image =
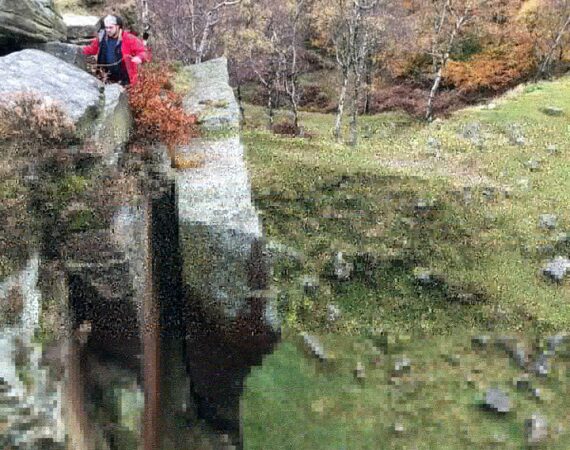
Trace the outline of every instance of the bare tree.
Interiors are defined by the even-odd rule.
[[[567,31],[570,25],[570,1],[568,0],[555,1],[548,5],[547,4],[546,12],[550,17],[545,18],[544,22],[546,27],[550,28],[553,38],[549,44],[548,48],[539,66],[537,77],[543,77],[549,72],[555,52],[560,49],[561,53],[563,49],[562,46],[563,38]]]
[[[433,119],[433,102],[440,86],[444,69],[449,59],[450,53],[457,38],[466,23],[473,18],[474,8],[470,1],[459,2],[451,0],[437,0],[434,2],[435,12],[431,55],[433,59],[434,80],[428,98],[425,118],[429,121]]]
[[[281,42],[279,42],[277,47],[280,54],[280,60],[281,68],[280,72],[283,88],[289,100],[293,115],[295,130],[299,130],[299,87],[298,80],[300,72],[299,55],[300,39],[300,32],[301,20],[304,16],[306,11],[306,0],[294,0],[290,16],[290,20],[285,20],[286,29],[282,31]]]
[[[188,62],[200,63],[206,58],[208,53],[216,48],[216,28],[222,20],[226,11],[240,4],[242,0],[154,0],[148,5],[151,19],[155,25],[155,31],[160,49],[164,57]]]
[[[378,0],[353,0],[349,2],[342,0],[338,0],[337,20],[333,22],[334,29],[332,39],[337,63],[341,76],[341,83],[339,95],[338,106],[335,122],[334,135],[338,142],[341,138],[341,127],[350,75],[354,74],[354,93],[351,126],[351,143],[356,144],[357,129],[356,125],[358,109],[358,99],[362,82],[362,78],[370,43],[370,31],[365,23],[365,16],[373,10],[378,4]]]

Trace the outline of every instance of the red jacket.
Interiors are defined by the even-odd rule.
[[[137,64],[133,63],[131,59],[137,55],[143,62],[149,62],[151,58],[149,49],[144,45],[142,41],[132,34],[130,32],[121,30],[118,40],[121,42],[121,49],[124,62],[129,78],[130,84],[135,84],[137,80],[138,69]],[[99,46],[100,39],[104,36],[98,36],[87,46],[82,49],[82,53],[85,55],[95,55],[99,56],[100,44]]]

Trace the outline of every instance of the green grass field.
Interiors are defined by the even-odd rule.
[[[529,86],[496,101],[495,108],[472,108],[458,112],[449,119],[424,125],[397,113],[362,118],[362,136],[356,149],[334,142],[331,136],[332,116],[309,113],[302,114],[302,125],[317,136],[307,139],[279,137],[264,131],[263,109],[251,106],[246,108],[245,141],[256,203],[261,212],[267,238],[292,247],[304,255],[303,263],[293,268],[276,263],[275,280],[283,294],[280,306],[288,326],[298,330],[329,331],[358,334],[371,329],[452,332],[457,328],[548,331],[564,329],[570,321],[570,291],[567,285],[553,284],[540,274],[546,260],[557,255],[569,256],[563,233],[567,232],[570,218],[567,208],[570,189],[568,140],[570,101],[570,81],[566,79]],[[373,261],[363,274],[356,270],[350,281],[340,282],[327,278],[327,263],[338,250],[357,266],[363,253]],[[318,297],[309,299],[301,293],[299,277],[309,274],[320,278],[321,288]],[[441,281],[430,289],[418,288],[413,272],[421,267],[431,270]],[[344,314],[333,326],[321,320],[329,302],[336,302]],[[538,227],[540,214],[556,214],[558,221],[554,231]],[[563,110],[561,116],[549,116],[539,109],[554,106]],[[432,206],[420,211],[422,202]]]
[[[570,328],[570,289],[567,282],[555,284],[540,273],[546,261],[558,255],[570,257],[565,233],[569,232],[570,158],[568,139],[570,131],[570,79],[565,79],[520,87],[487,107],[474,107],[455,113],[451,118],[424,124],[397,113],[362,118],[360,144],[355,148],[335,143],[331,135],[333,116],[304,112],[300,123],[315,136],[310,139],[279,137],[266,132],[263,108],[247,106],[244,136],[256,205],[260,209],[267,239],[287,246],[275,257],[274,282],[278,289],[277,306],[283,318],[283,343],[249,376],[242,403],[244,448],[339,449],[402,449],[527,448],[524,422],[535,413],[546,418],[548,431],[538,448],[570,449],[568,389],[569,355],[567,349],[553,357],[551,371],[545,378],[517,365],[502,349],[474,350],[469,337],[478,332],[515,335],[534,360],[543,349],[545,335]],[[481,407],[487,388],[500,387],[511,399],[511,411],[503,415]],[[339,281],[330,276],[332,256],[340,251],[355,266],[349,281]],[[320,340],[330,359],[325,363],[308,354],[297,333],[308,331]],[[518,389],[512,381],[529,371],[531,388],[541,388],[542,398],[533,397],[530,389]],[[404,355],[412,361],[410,374],[394,377],[394,361]],[[556,214],[558,221],[554,230],[539,227],[540,214]],[[311,293],[302,289],[303,275],[318,280],[319,287]],[[416,274],[430,271],[432,283],[419,284]],[[354,371],[358,364],[365,369],[365,380],[355,380]],[[331,320],[329,306],[334,305],[338,314]],[[561,108],[550,115],[542,111],[550,107]]]

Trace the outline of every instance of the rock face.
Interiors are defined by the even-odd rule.
[[[263,292],[267,290],[268,276],[263,255],[262,232],[259,218],[252,202],[250,185],[244,158],[244,148],[237,133],[232,136],[215,139],[195,140],[191,145],[178,149],[176,157],[182,159],[196,155],[203,160],[202,166],[191,170],[178,170],[175,175],[180,232],[181,253],[183,260],[183,281],[201,300],[208,316],[218,322],[232,323],[235,319],[254,316],[264,301]],[[187,111],[198,114],[204,130],[237,130],[239,126],[239,111],[232,91],[228,83],[227,62],[224,58],[197,65],[185,67],[183,73],[191,82],[192,89],[185,98],[184,104]],[[266,324],[267,308],[265,317],[257,318]]]
[[[201,64],[197,66],[188,66],[183,69],[185,74],[191,83],[191,89],[184,100],[184,108],[198,116],[198,123],[202,124],[202,128],[212,129],[229,128],[238,129],[240,117],[239,109],[232,90],[229,84],[229,76],[227,70],[227,58],[219,58]]]
[[[99,17],[68,14],[63,14],[63,20],[67,28],[67,41],[82,41],[88,39],[92,39],[95,35]]]
[[[67,43],[55,42],[49,42],[47,43],[29,44],[27,48],[33,48],[50,54],[58,58],[83,70],[86,70],[86,63],[84,55],[81,52],[81,47],[77,45]]]
[[[109,165],[117,162],[117,150],[128,141],[132,120],[125,91],[118,85],[105,85],[88,73],[49,54],[35,49],[26,49],[0,58],[0,77],[3,81],[0,85],[0,95],[8,100],[13,95],[24,93],[37,96],[42,99],[56,102],[75,124],[77,137],[82,140],[89,140],[97,144],[85,150],[102,159]]]
[[[59,383],[47,377],[47,368],[43,367],[41,361],[41,346],[31,341],[39,322],[41,294],[37,288],[39,267],[39,256],[34,253],[22,271],[0,282],[0,305],[6,300],[5,295],[10,292],[14,286],[18,286],[22,299],[22,309],[17,319],[10,327],[0,322],[0,415],[2,422],[2,433],[0,433],[0,447],[5,448],[19,448],[23,449],[44,448],[65,449],[65,437],[60,426],[62,415],[61,409],[62,401]]]
[[[101,82],[89,74],[71,65],[63,63],[60,59],[41,51],[33,49],[26,49],[0,58],[0,77],[3,81],[0,87],[0,94],[28,93],[57,102],[73,121],[83,134],[88,130],[99,113],[102,101],[101,91],[103,87]]]
[[[16,43],[46,42],[59,40],[64,41],[66,38],[66,27],[60,15],[55,11],[53,0],[0,0],[0,48],[4,45]]]

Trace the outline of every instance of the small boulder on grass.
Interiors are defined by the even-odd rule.
[[[539,227],[543,229],[545,229],[552,230],[556,228],[557,224],[558,217],[554,214],[541,214],[539,217]]]
[[[548,425],[547,421],[544,417],[540,415],[535,413],[530,418],[525,420],[524,429],[525,427],[525,437],[527,445],[534,446],[544,444],[548,437]]]
[[[551,106],[548,106],[540,108],[540,111],[549,116],[556,116],[556,117],[564,115],[564,111],[562,108]]]
[[[542,272],[544,276],[556,282],[561,283],[564,279],[570,266],[570,261],[567,257],[558,256],[551,260],[543,267]]]
[[[507,394],[501,390],[497,388],[489,388],[486,393],[485,400],[485,406],[490,410],[495,411],[499,413],[506,413],[510,412],[511,408],[510,400]]]

